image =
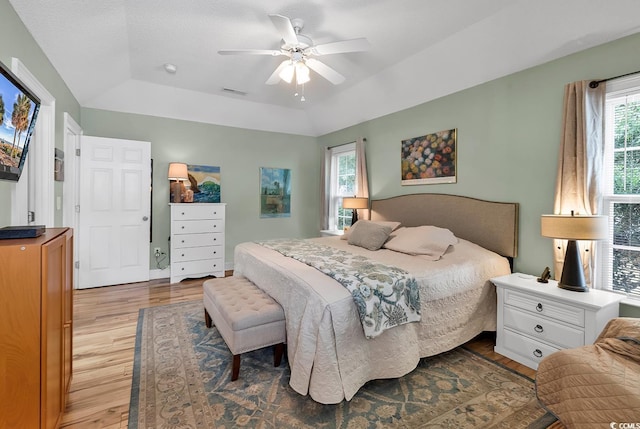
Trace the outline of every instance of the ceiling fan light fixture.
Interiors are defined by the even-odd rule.
[[[306,83],[310,81],[309,70],[309,68],[303,62],[299,62],[295,64],[296,76],[296,81],[298,85],[301,85]]]
[[[288,83],[292,82],[295,70],[295,66],[291,63],[284,67],[279,74],[279,77],[284,81]]]

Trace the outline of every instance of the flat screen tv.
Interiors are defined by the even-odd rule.
[[[23,169],[32,135],[40,107],[40,101],[5,65],[0,62],[0,180],[18,181]]]

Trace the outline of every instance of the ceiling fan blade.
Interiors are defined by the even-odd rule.
[[[341,41],[317,45],[310,48],[311,51],[316,55],[325,55],[343,53],[367,51],[372,47],[366,38],[358,38],[354,39]]]
[[[240,49],[238,50],[220,50],[217,52],[221,55],[268,55],[272,56],[287,55],[279,50],[268,50],[246,49]]]
[[[272,22],[280,34],[285,43],[289,45],[294,45],[298,44],[298,39],[290,19],[284,16],[276,14],[270,14],[269,16]]]
[[[345,77],[330,67],[319,61],[315,59],[311,58],[306,58],[305,63],[309,68],[317,73],[335,85],[340,84],[345,81]]]
[[[289,60],[285,60],[279,65],[265,83],[269,85],[272,85],[276,84],[280,81],[280,77],[279,75],[282,70],[283,69],[292,62]]]

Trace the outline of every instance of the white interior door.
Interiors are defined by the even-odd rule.
[[[150,196],[150,143],[146,142],[86,136],[81,137],[80,172],[80,205],[79,274],[79,288],[85,288],[149,280]]]

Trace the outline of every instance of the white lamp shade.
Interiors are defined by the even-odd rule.
[[[346,209],[367,209],[369,204],[368,198],[360,197],[344,197],[342,207]]]
[[[294,75],[295,67],[292,62],[290,64],[284,67],[279,74],[279,77],[284,81],[288,83],[291,83]]]
[[[296,64],[296,81],[298,85],[301,85],[306,83],[309,82],[310,78],[309,73],[309,68],[303,63],[299,62],[297,63]]]
[[[168,180],[188,180],[188,171],[186,163],[170,163],[168,170]]]
[[[607,239],[609,235],[609,224],[607,216],[575,215],[541,215],[541,235],[545,237],[570,240],[600,240]]]

